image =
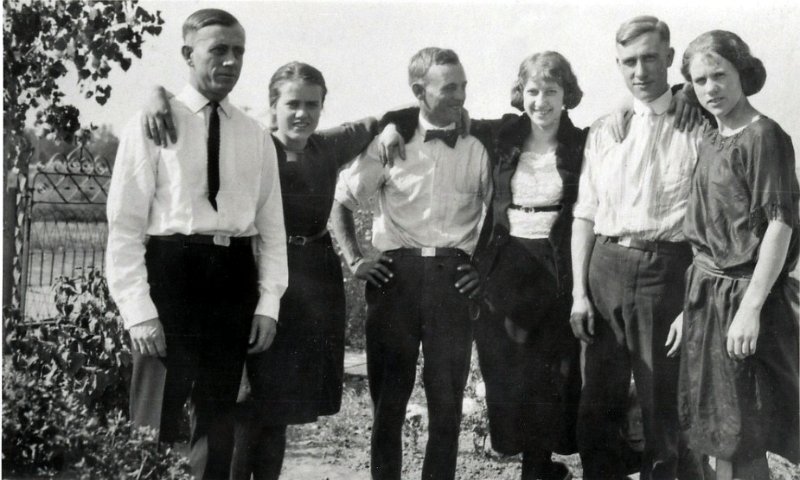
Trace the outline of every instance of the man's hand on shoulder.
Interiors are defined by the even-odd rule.
[[[247,354],[254,354],[266,351],[271,345],[276,335],[277,321],[271,317],[263,315],[254,315],[251,328],[248,344]]]
[[[703,118],[700,106],[693,89],[690,83],[686,83],[683,88],[679,90],[674,94],[667,112],[674,113],[674,127],[680,131],[691,131],[702,124]]]
[[[378,136],[378,157],[383,165],[392,167],[396,158],[405,160],[406,156],[405,151],[405,143],[403,138],[398,132],[395,124],[389,123]]]
[[[140,354],[148,356],[157,356],[162,357],[166,356],[166,347],[165,336],[161,322],[158,318],[154,318],[132,326],[129,330],[133,349]]]
[[[177,131],[170,106],[169,99],[173,95],[161,86],[157,86],[151,90],[144,107],[141,120],[143,129],[148,139],[151,139],[157,146],[168,147],[170,139],[173,144],[177,141]]]

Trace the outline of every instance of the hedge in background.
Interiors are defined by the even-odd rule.
[[[131,371],[131,357],[128,336],[124,333],[116,306],[110,298],[104,277],[99,272],[89,271],[83,276],[72,279],[63,278],[54,286],[58,316],[50,321],[31,323],[22,322],[17,312],[4,311],[9,357],[4,359],[3,384],[3,470],[8,473],[46,475],[67,471],[82,479],[190,479],[187,461],[171,449],[158,445],[153,431],[134,428],[127,419],[128,393]]]

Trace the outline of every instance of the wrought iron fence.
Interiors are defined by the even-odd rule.
[[[88,269],[102,269],[104,265],[104,254],[107,237],[105,207],[111,175],[110,163],[103,157],[96,158],[85,146],[80,146],[66,153],[57,153],[45,164],[37,166],[27,183],[22,219],[22,246],[20,283],[19,287],[20,305],[24,317],[38,319],[49,318],[55,314],[52,285],[56,279],[62,276],[73,277]]]

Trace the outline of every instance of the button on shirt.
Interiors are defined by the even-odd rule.
[[[574,217],[594,221],[594,233],[610,236],[628,236],[638,239],[656,241],[685,241],[682,228],[689,192],[691,176],[698,157],[698,146],[704,129],[697,127],[691,132],[681,132],[673,127],[674,115],[666,113],[672,98],[672,91],[668,91],[650,104],[634,99],[629,132],[623,143],[616,143],[611,134],[611,116],[603,117],[592,126],[585,147],[583,168],[580,179],[578,200],[574,208]]]
[[[377,197],[373,219],[373,246],[382,251],[403,248],[444,247],[459,248],[472,255],[477,243],[480,225],[491,194],[491,184],[488,155],[482,144],[473,136],[459,137],[453,149],[438,139],[424,142],[425,131],[436,128],[420,116],[416,133],[406,145],[406,160],[395,160],[393,167],[383,166],[378,157],[378,139],[373,140],[366,150],[341,172],[337,185],[336,200],[350,209],[366,204],[373,197]]]
[[[188,86],[170,102],[176,127],[180,133],[178,142],[165,147],[157,147],[146,136],[141,126],[141,112],[127,125],[120,141],[107,204],[109,228],[107,254],[107,275],[110,291],[120,309],[126,328],[158,316],[155,306],[150,297],[144,258],[146,237],[176,234],[193,234],[239,236],[256,236],[256,245],[260,298],[254,313],[278,319],[279,302],[288,282],[284,223],[275,147],[265,128],[229,103],[227,98],[220,102],[220,188],[217,198],[218,211],[214,210],[208,199],[207,164],[207,127],[210,110],[209,101],[192,87]]]

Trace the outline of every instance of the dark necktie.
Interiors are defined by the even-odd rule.
[[[424,142],[427,142],[435,139],[439,139],[443,141],[448,147],[453,148],[455,147],[458,138],[459,132],[455,129],[446,130],[438,129],[432,129],[426,131],[425,135]]]
[[[207,147],[207,165],[208,199],[215,211],[217,210],[217,205],[216,198],[220,187],[219,166],[220,132],[220,123],[218,111],[219,104],[216,102],[209,102],[211,109],[209,121],[209,125]]]

